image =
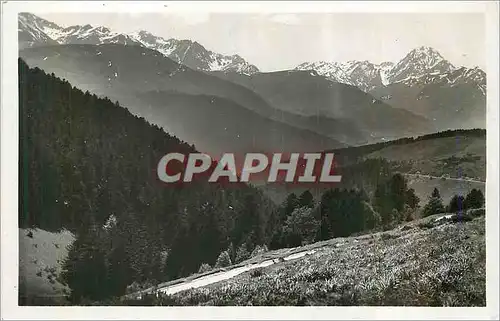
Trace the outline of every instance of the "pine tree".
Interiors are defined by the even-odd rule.
[[[315,239],[320,223],[317,217],[315,217],[315,211],[308,207],[302,207],[295,209],[287,219],[285,223],[285,227],[286,233],[288,237],[294,240],[292,243],[296,242],[295,240],[300,238],[301,242],[310,243]],[[290,243],[289,246],[293,246]]]
[[[465,206],[465,208],[470,209],[476,208],[480,208],[484,207],[485,199],[483,194],[481,190],[477,189],[472,189],[467,195],[464,202]]]
[[[424,217],[435,214],[442,213],[445,211],[439,191],[436,187],[434,189],[430,197],[428,202],[425,206],[423,210],[422,215]]]
[[[419,205],[420,200],[418,196],[416,196],[415,191],[413,188],[411,188],[406,191],[406,198],[405,203],[412,209],[416,209]]]
[[[465,208],[464,206],[465,204],[465,200],[463,196],[459,195],[454,195],[450,201],[448,206],[447,208],[447,212],[454,213],[462,212]]]
[[[232,265],[231,258],[230,260],[229,253],[226,251],[222,251],[224,252],[221,252],[215,264],[215,268],[223,268]]]
[[[298,206],[302,207],[306,207],[313,208],[314,206],[314,198],[312,194],[309,190],[305,190],[299,197],[298,204]]]
[[[284,222],[289,215],[300,205],[299,199],[297,197],[295,193],[292,193],[287,196],[287,198],[282,205],[282,209],[283,207],[281,218],[283,222]]]
[[[108,277],[108,273],[105,262],[105,256],[96,241],[96,236],[89,233],[88,235],[80,235],[69,248],[68,256],[64,263],[61,275],[63,281],[71,288],[70,301],[74,303],[79,303],[82,299],[101,300],[108,296],[108,292],[114,292],[109,289]]]

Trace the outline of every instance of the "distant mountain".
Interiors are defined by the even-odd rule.
[[[20,49],[28,47],[62,44],[91,44],[95,45],[108,44],[139,45],[157,51],[177,62],[196,70],[209,71],[232,71],[247,74],[251,74],[259,71],[257,67],[248,63],[238,55],[224,55],[208,50],[198,43],[190,40],[165,39],[154,35],[146,31],[135,32],[131,34],[126,34],[114,32],[103,26],[77,25],[64,28],[30,13],[19,13],[19,31]]]
[[[62,28],[53,23],[29,13],[20,13],[18,19],[18,36],[19,48],[22,49],[27,47],[51,45],[59,44],[53,38],[57,37],[58,33]]]
[[[258,95],[245,87],[181,65],[155,51],[137,46],[127,46],[115,44],[103,45],[64,45],[45,47],[28,48],[20,51],[20,56],[29,64],[66,79],[73,85],[78,87],[119,102],[135,114],[140,116],[184,140],[194,144],[201,150],[209,153],[258,151],[263,152],[321,150],[345,145],[337,140],[304,128],[300,128],[275,120],[280,112],[274,109]]]
[[[290,71],[263,73],[258,73],[248,76],[235,73],[213,73],[220,77],[242,85],[252,90],[261,96],[272,106],[285,112],[300,115],[307,117],[329,118],[346,121],[353,125],[363,133],[371,142],[424,133],[432,130],[426,118],[402,109],[392,107],[381,100],[377,99],[353,86],[331,81],[314,71],[301,71],[294,70]]]
[[[485,128],[486,124],[486,74],[479,68],[470,69],[463,67],[451,71],[442,73],[436,72],[394,83],[387,86],[378,88],[370,92],[374,96],[385,101],[390,105],[402,108],[424,116],[434,123],[434,127],[439,130],[462,128]]]
[[[412,50],[400,61],[389,70],[387,76],[387,80],[389,84],[397,82],[405,82],[415,78],[419,78],[427,74],[436,74],[449,72],[455,69],[453,65],[442,57],[441,54],[432,48],[423,46]]]
[[[150,49],[156,50],[175,61],[185,65],[193,69],[205,71],[232,71],[245,74],[252,74],[259,71],[257,67],[246,62],[243,58],[238,55],[227,56],[207,50],[200,44],[189,40],[165,39],[161,37],[157,37],[146,31],[141,31],[131,35],[132,38],[143,46]]]
[[[299,70],[313,70],[333,81],[356,86],[362,90],[368,92],[387,83],[387,71],[393,67],[394,63],[386,62],[378,65],[371,63],[368,61],[350,61],[343,63],[320,61],[322,62],[306,63],[302,63],[294,69]]]
[[[391,63],[374,64],[367,61],[352,61],[345,63],[332,62],[304,63],[298,66],[296,70],[312,70],[334,82],[353,85],[394,107],[404,109],[428,118],[431,122],[434,129],[439,131],[448,129],[463,128],[485,127],[486,101],[486,74],[478,68],[455,67],[433,48],[422,46],[411,51],[401,60],[395,64]]]
[[[301,64],[294,69],[299,70],[313,70],[333,81],[347,84],[354,85],[367,92],[383,86],[399,82],[410,84],[418,79],[430,74],[435,75],[450,72],[457,69],[453,65],[442,57],[440,53],[433,48],[422,46],[411,51],[401,60],[397,63],[387,62],[376,64],[366,61],[330,62],[306,62]]]

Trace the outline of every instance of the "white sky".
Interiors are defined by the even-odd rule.
[[[298,14],[216,13],[192,12],[188,14],[172,13],[137,13],[133,14],[101,12],[102,13],[38,13],[39,16],[63,26],[79,24],[104,25],[115,31],[126,32],[145,30],[165,38],[189,39],[200,42],[207,49],[224,54],[238,54],[263,71],[290,69],[303,62],[320,60],[331,61],[367,60],[377,63],[388,61],[396,62],[412,49],[423,45],[433,47],[452,63],[458,66],[479,67],[486,71],[485,32],[485,16],[481,13],[305,13]]]

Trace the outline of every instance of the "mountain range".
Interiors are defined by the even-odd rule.
[[[79,25],[64,28],[30,13],[20,13],[19,18],[19,41],[20,55],[28,63],[65,78],[77,87],[117,100],[135,113],[179,135],[184,140],[210,147],[210,151],[219,151],[251,145],[254,150],[269,151],[281,148],[330,148],[348,145],[357,145],[449,129],[462,128],[485,127],[486,103],[486,74],[479,68],[456,67],[442,57],[440,53],[429,47],[420,47],[413,50],[397,63],[387,62],[375,64],[368,61],[330,62],[306,62],[291,70],[272,72],[262,72],[238,55],[227,56],[208,50],[196,41],[161,38],[143,30],[129,34],[115,32],[103,26]],[[241,120],[241,132],[227,132],[228,125],[232,118]],[[257,139],[262,146],[254,145]],[[204,108],[211,108],[207,114]]]
[[[446,76],[460,69],[468,71],[482,71],[478,67],[470,69],[463,67],[456,67],[448,61],[436,50],[430,47],[422,46],[412,50],[397,63],[389,62],[385,62],[378,64],[367,61],[327,62],[323,61],[313,62],[305,62],[294,68],[297,70],[313,70],[333,81],[352,85],[358,87],[366,92],[370,92],[378,88],[392,84],[399,83],[409,86],[416,84],[428,84],[437,81]],[[484,72],[471,78],[467,73],[463,74],[461,80],[470,81],[474,81],[484,94],[486,77]]]
[[[250,64],[238,55],[223,55],[206,49],[198,42],[189,40],[167,39],[155,36],[145,30],[127,34],[114,32],[105,26],[77,25],[64,28],[31,13],[19,13],[19,41],[20,49],[44,45],[59,44],[112,44],[137,45],[158,51],[173,60],[196,70],[209,71],[219,70],[240,72],[248,75],[259,71],[257,67]]]
[[[313,70],[332,81],[353,85],[394,107],[404,109],[425,117],[438,129],[471,128],[477,127],[485,129],[486,121],[486,73],[478,67],[473,68],[457,67],[444,58],[438,51],[430,47],[423,46],[412,50],[397,63],[387,62],[376,64],[366,61],[351,61],[343,63],[333,62],[316,62],[299,64],[296,70]]]

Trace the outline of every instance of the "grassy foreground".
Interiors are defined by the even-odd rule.
[[[485,228],[484,209],[472,215],[458,217],[454,215],[438,215],[412,222],[389,231],[355,237],[339,238],[304,247],[317,249],[315,253],[293,261],[283,262],[268,267],[250,271],[231,279],[213,284],[206,287],[184,291],[171,296],[163,295],[149,295],[138,301],[121,301],[114,304],[147,305],[354,305],[427,306],[486,306],[485,285],[486,274],[485,267]]]

